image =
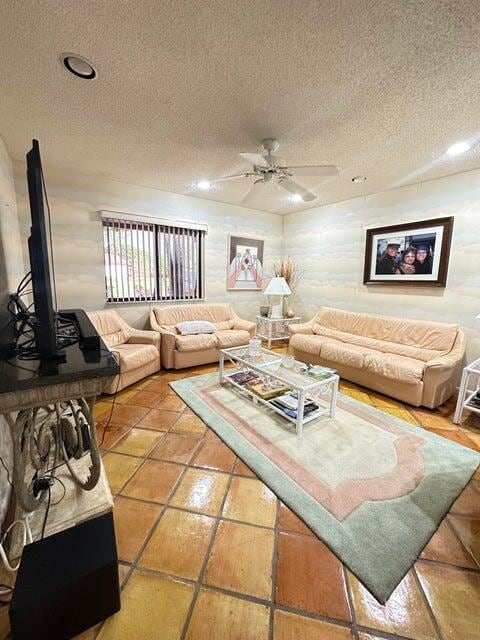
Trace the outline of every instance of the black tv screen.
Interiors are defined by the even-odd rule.
[[[57,343],[56,310],[53,297],[54,285],[52,278],[52,265],[49,244],[50,222],[45,215],[48,210],[39,145],[37,140],[32,140],[32,148],[26,156],[27,164],[27,177],[31,216],[31,234],[28,240],[31,274],[31,282],[33,297],[35,321],[34,326],[35,343],[38,353],[45,357],[55,357],[58,353]]]

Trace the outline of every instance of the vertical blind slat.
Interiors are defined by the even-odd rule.
[[[142,277],[145,267],[146,258],[145,237],[145,225],[142,223],[137,226],[137,263],[136,280],[139,300],[144,301],[145,299],[145,286],[142,281]]]
[[[130,269],[129,252],[128,239],[129,223],[127,220],[124,225],[124,234],[125,256],[126,275],[127,293],[127,297],[130,301],[131,296],[130,289],[131,289],[130,284]]]
[[[195,245],[194,243],[195,231],[191,228],[188,233],[189,237],[190,247],[190,298],[194,298],[195,296]]]
[[[116,222],[114,219],[112,228],[113,238],[114,251],[113,260],[115,276],[115,291],[114,298],[120,298],[119,282],[118,271],[118,264],[117,243],[118,238],[117,233]]]
[[[107,299],[113,300],[113,278],[112,274],[111,255],[111,242],[110,244],[111,228],[110,221],[107,221],[106,225],[107,241],[108,264],[108,268],[110,285],[110,295],[108,295],[108,284],[107,287]]]
[[[188,262],[189,266],[189,296],[191,300],[194,296],[194,268],[193,261],[194,257],[193,244],[193,240],[194,230],[188,230],[189,258]]]
[[[125,287],[123,270],[122,239],[122,228],[121,223],[122,222],[118,221],[117,230],[118,228],[118,233],[119,255],[119,265],[120,273],[121,295],[122,299],[125,299]]]
[[[189,229],[183,229],[183,235],[184,257],[184,296],[186,299],[190,299],[189,283],[190,281],[190,266],[189,262],[190,258],[189,243]]]
[[[176,245],[175,238],[176,234],[174,228],[170,234],[169,234],[171,242],[171,265],[170,267],[172,271],[172,298],[175,299],[177,298],[177,294],[176,279],[177,274],[176,269]]]
[[[159,295],[156,290],[157,284],[157,275],[158,263],[154,257],[154,253],[156,245],[156,230],[154,225],[149,225],[149,236],[148,234],[149,242],[149,256],[151,269],[150,270],[150,294],[149,299],[152,300]]]
[[[160,298],[162,299],[166,297],[165,276],[165,251],[164,234],[161,228],[159,231],[159,244],[158,242],[159,250],[159,257],[158,259],[160,267]]]
[[[130,223],[129,230],[129,237],[130,257],[129,261],[130,265],[129,279],[130,285],[130,292],[131,298],[134,302],[137,299],[135,283],[136,265],[137,255],[135,251],[135,245],[136,227],[134,223]]]
[[[186,231],[183,227],[181,230],[182,243],[181,241],[182,251],[181,261],[182,267],[182,298],[188,298],[187,280],[188,278],[188,254],[186,250]]]
[[[194,297],[198,297],[198,239],[198,233],[195,231],[193,231],[193,235],[192,244],[194,253],[193,258],[193,270],[195,279],[193,293],[194,291]]]

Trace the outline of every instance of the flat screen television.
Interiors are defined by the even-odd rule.
[[[39,145],[38,140],[33,140],[31,149],[26,155],[28,188],[31,216],[31,232],[28,243],[31,273],[31,286],[32,290],[35,316],[33,327],[36,349],[41,357],[48,358],[55,358],[59,356],[60,352],[57,346],[57,318],[53,295],[54,287],[52,276],[52,259],[49,249],[48,235],[50,221],[45,218],[45,204],[48,209]]]

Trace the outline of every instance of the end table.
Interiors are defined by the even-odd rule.
[[[270,348],[272,341],[288,339],[289,338],[288,327],[289,325],[301,322],[301,317],[285,318],[274,318],[257,315],[256,318],[256,337],[268,341],[268,348]]]
[[[453,422],[461,425],[463,409],[467,409],[472,412],[480,415],[480,409],[470,403],[472,399],[480,389],[480,357],[464,368],[461,381],[454,418],[453,417]],[[475,385],[475,389],[470,389],[470,384],[471,380]]]

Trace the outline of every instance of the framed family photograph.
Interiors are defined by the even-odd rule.
[[[402,224],[367,230],[364,269],[364,284],[425,285],[445,287],[446,284],[454,217],[447,217],[430,220]]]
[[[260,239],[234,236],[229,236],[228,245],[227,290],[245,290],[249,291],[256,290],[262,290],[263,286],[263,264],[264,240]]]

